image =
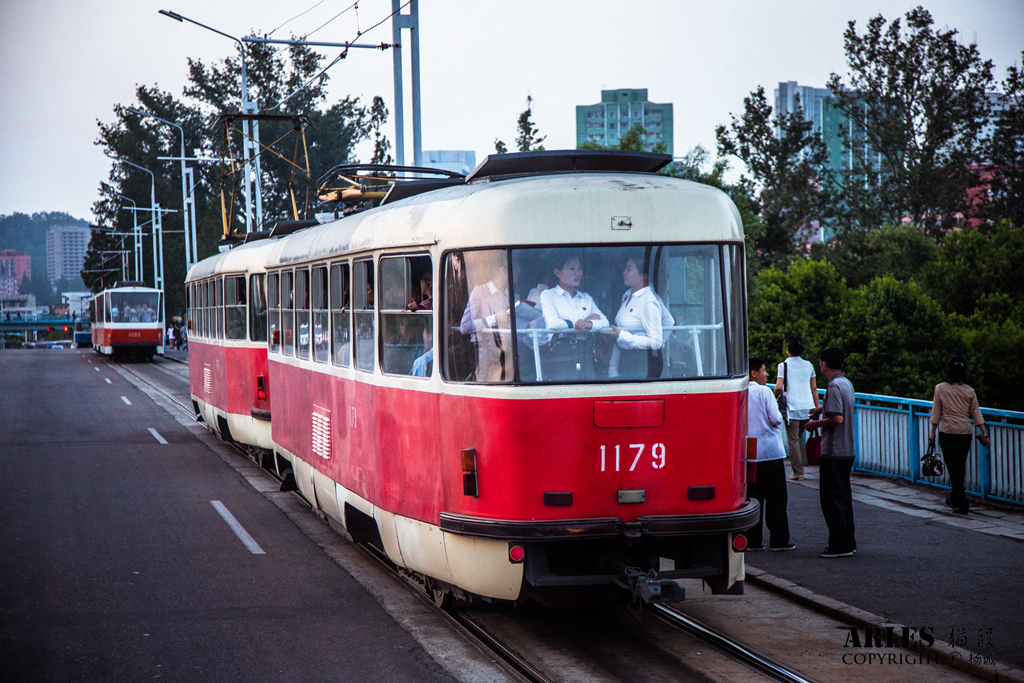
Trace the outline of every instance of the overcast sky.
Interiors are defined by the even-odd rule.
[[[534,99],[534,119],[550,150],[575,147],[575,105],[599,102],[601,88],[647,88],[651,101],[674,103],[676,155],[699,143],[714,151],[714,128],[742,109],[742,98],[761,84],[770,93],[780,80],[822,87],[831,72],[845,73],[842,33],[851,19],[861,27],[879,12],[888,19],[904,14],[918,3],[895,0],[848,0],[844,2],[739,0],[691,1],[420,0],[423,149],[475,149],[478,162],[492,150],[495,136],[510,144],[528,92]],[[304,10],[313,9],[279,29],[274,38],[310,32],[353,3],[348,0],[295,0],[2,0],[0,16],[0,214],[63,211],[89,220],[100,182],[107,177],[110,162],[96,145],[97,121],[111,122],[115,103],[132,104],[137,84],[155,85],[180,97],[187,77],[186,56],[213,63],[231,53],[233,42],[196,26],[179,23],[157,13],[166,8],[233,35],[271,31]],[[939,27],[956,28],[965,42],[976,41],[984,58],[993,59],[999,80],[1024,51],[1024,0],[934,0],[925,3]],[[391,107],[394,96],[391,53],[354,49],[348,58],[331,69],[330,102],[352,93],[368,100],[379,93]],[[357,11],[350,10],[310,37],[330,42],[354,41],[358,27],[364,30],[391,13],[391,0],[360,0]],[[358,40],[364,42],[392,41],[389,21]],[[411,131],[406,136],[406,163],[412,163]],[[321,50],[331,60],[338,50]]]

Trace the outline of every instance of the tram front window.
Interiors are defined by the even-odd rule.
[[[129,323],[154,323],[160,321],[160,305],[158,292],[126,292],[112,291],[110,295],[110,309],[113,316],[116,310],[116,317],[110,322]]]
[[[731,246],[706,244],[564,247],[474,251],[448,254],[445,269],[445,331],[446,377],[451,381],[474,382],[572,383],[687,379],[743,375],[743,315],[744,307],[742,282],[726,285],[725,279],[743,276]],[[723,287],[726,292],[736,323],[727,324]],[[512,336],[515,340],[514,369],[510,366]],[[739,351],[729,356],[728,347],[735,345]],[[728,265],[723,278],[723,251]]]

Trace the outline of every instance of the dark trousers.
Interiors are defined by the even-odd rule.
[[[948,434],[940,431],[938,436],[939,444],[946,467],[952,491],[949,498],[950,505],[955,509],[968,509],[968,502],[965,492],[966,459],[970,451],[972,434]]]
[[[756,482],[746,484],[748,498],[758,500],[760,505],[760,516],[756,527],[749,528],[746,533],[750,547],[759,547],[763,545],[763,527],[766,523],[770,534],[770,547],[783,547],[790,543],[787,512],[788,496],[784,463],[784,458],[756,462]]]
[[[856,549],[850,475],[854,458],[830,458],[822,455],[820,462],[819,479],[819,489],[821,509],[829,532],[828,549],[835,552],[848,552]]]

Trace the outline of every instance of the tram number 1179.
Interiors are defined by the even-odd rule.
[[[626,452],[626,462],[633,455],[628,471],[633,471],[646,451],[650,453],[652,467],[656,469],[664,468],[666,461],[666,449],[664,444],[656,443],[648,449],[646,444],[629,444],[628,449],[632,449],[633,453]],[[607,462],[609,454],[607,446],[600,445],[600,469],[603,473],[608,469],[609,463]],[[622,456],[622,445],[614,445],[614,471],[621,472]]]

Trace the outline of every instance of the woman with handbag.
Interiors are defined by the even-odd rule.
[[[931,428],[929,440],[930,445],[935,441],[936,431],[939,437],[938,442],[945,461],[952,491],[946,498],[946,503],[958,514],[968,514],[968,503],[965,492],[966,460],[970,450],[974,428],[980,429],[979,441],[987,447],[990,443],[975,392],[966,382],[967,362],[962,356],[954,355],[947,360],[945,371],[945,381],[935,386],[930,422]]]

